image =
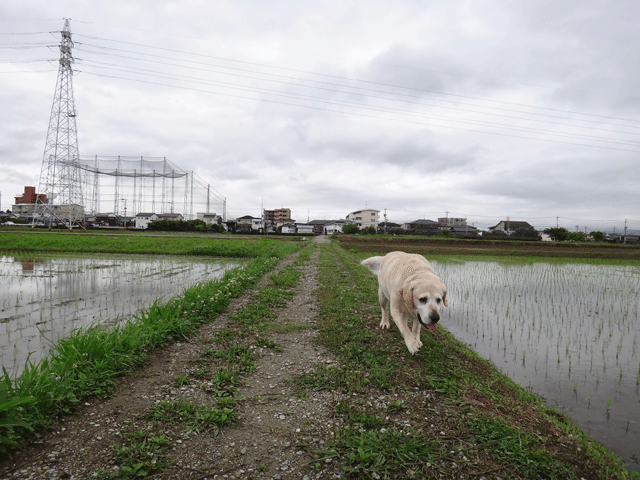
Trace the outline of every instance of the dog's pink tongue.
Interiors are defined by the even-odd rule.
[[[430,324],[432,325],[427,325],[426,328],[431,331],[436,331],[437,327],[436,324]]]

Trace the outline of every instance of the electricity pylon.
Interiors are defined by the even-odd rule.
[[[56,223],[64,223],[70,230],[76,225],[84,227],[84,207],[82,191],[82,171],[79,164],[79,158],[76,123],[77,112],[75,109],[73,93],[73,74],[72,65],[74,61],[72,53],[73,43],[68,19],[66,19],[61,35],[59,68],[44,152],[37,199],[34,214],[34,224],[38,221],[43,221],[49,224]]]

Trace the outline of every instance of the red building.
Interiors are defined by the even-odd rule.
[[[27,204],[44,203],[48,203],[46,195],[42,194],[37,194],[35,186],[24,186],[24,193],[20,196],[15,196],[15,204]]]

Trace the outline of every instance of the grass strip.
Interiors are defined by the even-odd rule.
[[[334,242],[321,248],[318,298],[322,301],[318,321],[321,331],[319,341],[340,358],[337,367],[318,366],[314,371],[299,378],[301,387],[338,391],[347,396],[335,409],[342,422],[328,451],[320,454],[337,457],[349,478],[361,478],[368,469],[376,469],[391,478],[422,478],[450,474],[464,451],[477,452],[485,461],[486,471],[499,471],[502,478],[580,478],[586,473],[602,479],[639,479],[640,475],[628,471],[621,460],[607,451],[564,417],[551,410],[539,399],[530,395],[442,328],[422,336],[423,346],[417,355],[408,355],[396,328],[384,335],[376,330],[380,315],[377,297],[377,278],[359,265],[362,255],[341,248]],[[416,427],[405,428],[394,441],[396,450],[411,452],[413,442],[421,443],[432,457],[421,462],[403,461],[391,457],[384,444],[379,441],[381,432],[400,431],[394,421],[394,410],[402,412],[401,420],[414,413]],[[413,405],[405,409],[400,402],[390,404],[382,425],[371,403],[354,401],[353,393],[365,393],[364,398],[372,398],[381,390],[397,394]],[[453,433],[437,439],[423,435],[429,424],[419,419],[432,418],[433,423],[444,415]],[[423,401],[416,403],[410,392],[428,388],[430,408]],[[376,464],[373,459],[377,455],[387,460]]]
[[[299,238],[285,242],[273,237],[249,237],[226,235],[215,236],[207,235],[196,235],[132,233],[73,233],[61,231],[47,232],[26,230],[19,232],[0,232],[0,252],[37,252],[104,253],[210,256],[221,257],[241,257],[276,256],[284,248],[300,249],[300,246],[286,245],[301,242]]]
[[[263,274],[274,269],[281,258],[304,246],[301,242],[280,242],[277,249],[267,248],[268,255],[255,258],[242,268],[228,271],[221,279],[199,284],[185,290],[182,296],[176,297],[163,305],[156,303],[123,324],[116,324],[112,329],[96,326],[77,330],[54,346],[50,356],[37,364],[28,363],[19,378],[11,378],[5,370],[0,379],[0,453],[6,453],[11,446],[34,439],[39,432],[52,426],[56,418],[61,414],[70,412],[77,403],[92,395],[104,396],[116,388],[116,377],[130,373],[147,358],[154,349],[193,334],[203,323],[213,321],[228,305],[230,300],[256,284]]]

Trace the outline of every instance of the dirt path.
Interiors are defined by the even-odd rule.
[[[83,404],[74,415],[64,418],[51,433],[45,436],[39,445],[21,452],[12,460],[0,465],[0,479],[85,479],[103,470],[102,478],[107,478],[120,468],[112,446],[124,444],[125,433],[150,429],[167,435],[171,442],[164,453],[172,465],[156,472],[149,478],[168,479],[289,479],[334,478],[338,468],[329,460],[322,460],[312,474],[303,468],[313,460],[308,451],[322,449],[332,429],[334,397],[328,392],[309,392],[301,398],[296,395],[292,379],[311,369],[317,363],[333,364],[336,360],[315,343],[314,317],[318,307],[314,292],[317,287],[316,255],[303,267],[300,282],[287,306],[277,311],[276,322],[299,327],[286,329],[284,333],[272,332],[268,335],[278,348],[251,347],[257,355],[257,370],[242,376],[236,391],[243,399],[236,406],[237,421],[217,434],[212,430],[191,433],[181,424],[154,424],[145,415],[161,401],[185,399],[195,405],[211,405],[212,400],[205,372],[216,363],[205,354],[219,341],[221,333],[233,331],[235,322],[231,317],[240,307],[255,299],[268,280],[264,277],[255,289],[232,301],[226,313],[201,329],[198,335],[160,350],[134,375],[121,379],[119,390],[109,399],[94,399]],[[202,375],[202,382],[191,381],[181,386],[175,382],[177,378],[191,377]],[[287,258],[279,266],[280,270],[294,262],[295,258]]]

